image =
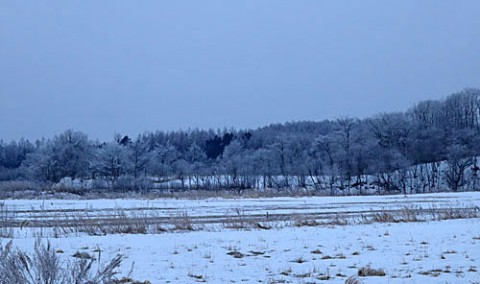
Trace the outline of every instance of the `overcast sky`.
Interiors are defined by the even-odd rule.
[[[135,136],[143,131],[233,127],[238,128],[254,128],[272,123],[302,120],[318,120],[342,117],[365,117],[387,111],[405,110],[420,100],[443,98],[466,87],[480,88],[480,0],[442,1],[438,0],[424,1],[278,1],[197,1],[14,1],[0,0],[0,139],[8,141],[12,139],[51,137],[69,128],[83,131],[93,138],[110,141],[115,133]]]

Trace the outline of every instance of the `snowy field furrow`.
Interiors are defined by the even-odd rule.
[[[145,216],[170,217],[182,213],[186,213],[190,216],[201,216],[224,215],[239,210],[244,214],[254,215],[271,214],[305,214],[321,212],[339,213],[346,212],[360,212],[372,210],[393,210],[407,207],[412,208],[444,208],[476,206],[480,203],[480,193],[474,192],[456,194],[448,193],[400,196],[376,196],[324,197],[278,198],[243,199],[222,199],[190,200],[163,199],[151,200],[126,199],[84,200],[6,200],[2,202],[19,219],[53,219],[70,214],[83,213],[87,212],[91,215],[108,216],[117,209],[121,209],[126,214],[136,215],[140,213]]]

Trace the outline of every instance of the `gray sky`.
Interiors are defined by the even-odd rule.
[[[385,111],[405,110],[416,102],[426,99],[439,99],[467,87],[480,88],[480,1],[443,1],[437,0],[403,1],[260,1],[256,0],[228,1],[13,1],[0,0],[0,139],[52,137],[68,128],[84,131],[92,138],[110,141],[115,133],[136,135],[146,130],[172,130],[192,128],[254,128],[272,123],[300,120],[316,120],[341,117],[365,117]]]

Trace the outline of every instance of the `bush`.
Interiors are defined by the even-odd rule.
[[[0,284],[9,284],[13,283],[20,284],[61,284],[65,283],[92,284],[109,284],[118,283],[115,270],[119,267],[123,260],[123,256],[117,255],[105,266],[101,268],[99,263],[97,269],[93,269],[94,259],[77,259],[73,261],[67,261],[64,266],[48,241],[45,246],[39,239],[35,243],[33,257],[31,257],[26,252],[13,248],[13,243],[10,241],[6,246],[0,245],[0,280]]]
[[[40,191],[43,189],[41,185],[35,182],[27,181],[0,181],[0,192],[5,193],[13,192],[18,191]]]
[[[153,182],[149,179],[142,177],[136,178],[130,175],[121,175],[115,183],[113,187],[113,189],[117,190],[118,191],[144,191],[153,187]]]

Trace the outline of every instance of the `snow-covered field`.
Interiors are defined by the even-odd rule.
[[[480,204],[480,192],[464,192],[462,193],[445,193],[417,195],[326,197],[303,197],[299,198],[285,197],[278,198],[232,199],[214,198],[198,200],[174,199],[158,199],[152,200],[130,199],[78,200],[6,200],[0,203],[1,208],[7,208],[12,220],[16,221],[17,227],[29,225],[27,227],[50,226],[70,221],[100,220],[106,222],[116,218],[119,214],[127,216],[131,219],[158,225],[163,225],[180,216],[188,216],[191,222],[213,230],[223,228],[226,222],[243,218],[253,222],[275,222],[290,221],[303,218],[328,221],[334,218],[361,218],[376,213],[388,213],[407,210],[417,212],[421,215],[433,215],[445,210],[460,210],[468,209],[475,212]]]
[[[134,263],[132,278],[157,283],[344,283],[347,276],[358,274],[358,269],[366,266],[384,270],[385,276],[361,277],[362,283],[480,283],[480,219],[474,218],[433,221],[411,222],[361,222],[369,219],[360,217],[372,212],[387,214],[401,213],[407,208],[414,210],[425,209],[418,214],[440,214],[437,209],[455,208],[459,212],[467,208],[476,212],[480,204],[480,193],[460,193],[401,196],[283,198],[243,199],[173,200],[5,200],[3,206],[9,208],[12,213],[9,224],[17,226],[12,233],[13,238],[2,238],[2,244],[12,239],[15,246],[28,251],[33,249],[36,234],[47,238],[65,260],[78,251],[96,255],[99,247],[102,251],[102,261],[119,254],[127,256],[121,267],[121,275],[127,275]],[[158,231],[154,234],[109,234],[97,236],[77,232],[69,234],[49,235],[48,228],[39,228],[35,220],[55,220],[67,214],[87,214],[92,219],[105,217],[122,207],[127,217],[135,219],[141,212],[141,216],[154,216],[156,221],[162,222],[182,212],[188,216],[195,227],[193,231],[177,230]],[[225,225],[224,218],[229,214],[269,226],[262,229],[252,226],[241,226],[235,229]],[[351,220],[345,225],[341,222],[325,222],[303,223],[311,226],[298,227],[298,219],[323,220],[327,218],[338,218],[339,214]]]

